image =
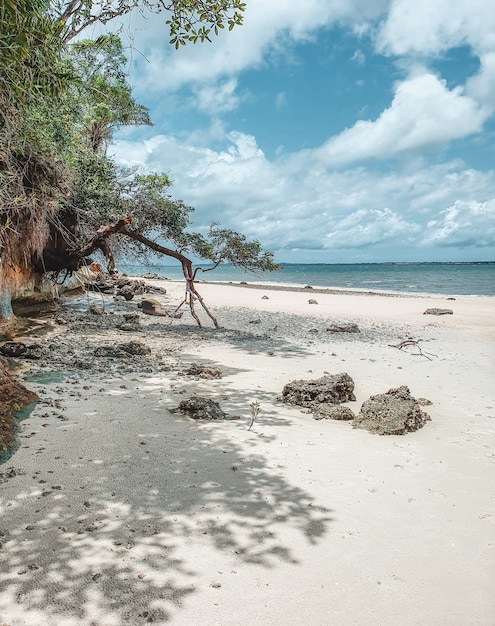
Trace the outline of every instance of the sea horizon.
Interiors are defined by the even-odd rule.
[[[198,264],[204,271],[199,271],[197,277],[198,282],[218,282],[222,283],[241,282],[259,284],[343,290],[353,290],[363,292],[406,293],[477,296],[495,296],[495,261],[461,261],[445,262],[441,261],[423,262],[388,261],[384,262],[339,263],[280,263],[282,269],[274,272],[249,272],[225,263],[210,271],[212,264]],[[138,276],[142,274],[153,273],[172,280],[183,280],[182,270],[179,263],[173,264],[163,263],[158,260],[154,260],[147,264],[129,261],[122,263],[119,269],[130,275]]]

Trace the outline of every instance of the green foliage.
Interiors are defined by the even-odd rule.
[[[171,182],[168,176],[163,174],[137,175],[129,182],[126,195],[123,201],[125,212],[133,217],[133,228],[144,234],[159,233],[161,238],[172,242],[179,247],[183,246],[186,242],[184,233],[190,222],[189,217],[193,209],[180,200],[173,200],[169,193]]]
[[[60,92],[64,87],[67,75],[60,62],[60,54],[62,43],[60,39],[61,29],[60,25],[52,22],[46,15],[45,10],[48,3],[41,0],[21,0],[14,2],[0,2],[0,102],[5,113],[10,116],[16,113],[21,106],[28,105],[33,99]]]
[[[51,0],[49,10],[53,19],[63,25],[65,41],[71,40],[90,26],[97,24],[106,24],[133,11],[160,13],[166,10],[171,16],[166,22],[170,32],[171,42],[177,49],[188,42],[209,41],[212,33],[216,35],[227,26],[229,30],[242,23],[246,4],[239,0],[118,0],[101,0],[97,3],[92,0],[80,0],[76,2],[67,2],[67,0]]]
[[[211,41],[210,37],[212,33],[217,36],[227,25],[230,32],[236,25],[243,25],[243,14],[246,4],[238,0],[219,0],[215,2],[203,1],[178,0],[168,4],[167,8],[172,12],[172,17],[166,22],[169,27],[171,37],[170,42],[177,49],[189,42],[193,43]]]
[[[89,152],[78,154],[73,166],[77,173],[74,183],[72,193],[69,200],[64,203],[70,210],[78,214],[81,230],[81,236],[89,236],[103,224],[117,220],[121,218],[120,193],[118,175],[113,163],[107,158],[96,153]]]
[[[66,60],[71,66],[77,79],[74,83],[71,95],[76,115],[75,123],[79,125],[80,131],[88,148],[94,152],[105,151],[114,131],[122,126],[139,125],[151,125],[148,110],[136,102],[132,95],[125,71],[126,59],[120,39],[115,35],[104,35],[95,40],[81,40],[72,45],[69,49]]]
[[[273,253],[263,251],[258,240],[247,241],[246,236],[242,234],[229,229],[220,228],[217,222],[211,225],[209,233],[209,238],[212,249],[212,256],[207,258],[216,263],[227,262],[236,266],[248,269],[255,269],[263,271],[271,271],[280,269],[280,266],[273,261]]]
[[[190,231],[192,207],[170,196],[171,181],[166,174],[155,173],[142,175],[119,168],[106,155],[106,149],[116,129],[122,126],[151,124],[147,109],[135,101],[127,80],[126,59],[120,39],[114,34],[103,35],[94,40],[82,39],[69,43],[86,28],[97,23],[104,24],[135,9],[155,12],[168,11],[171,42],[177,48],[189,42],[206,41],[226,27],[230,30],[242,23],[245,4],[239,0],[109,0],[15,0],[0,0],[0,247],[11,261],[27,264],[39,254],[47,240],[48,224],[56,228],[70,251],[83,250],[99,228],[131,216],[133,231],[152,241],[161,240],[181,255],[193,255],[217,265],[226,262],[248,269],[271,270],[278,268],[271,253],[263,251],[258,241],[248,241],[245,236],[213,224],[207,236]],[[116,235],[115,239],[122,245],[142,249],[143,243]]]

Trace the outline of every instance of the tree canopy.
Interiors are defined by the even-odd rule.
[[[115,271],[114,250],[151,249],[177,259],[182,265],[189,292],[198,296],[194,283],[198,269],[193,269],[190,256],[209,261],[213,267],[224,261],[248,269],[270,270],[278,268],[271,253],[263,251],[258,241],[248,241],[245,236],[213,223],[208,233],[191,232],[193,208],[170,195],[171,182],[167,174],[130,171],[119,167],[107,155],[107,149],[116,130],[124,126],[152,124],[147,109],[135,101],[127,79],[125,54],[120,39],[115,33],[104,34],[93,40],[80,38],[85,29],[97,23],[104,25],[132,11],[166,12],[171,44],[178,48],[185,44],[205,41],[225,28],[231,29],[241,24],[245,5],[239,0],[100,0],[5,0],[0,6],[0,281],[2,285],[14,284],[20,275],[33,270],[39,273],[76,270],[96,249],[104,253],[110,272]]]
[[[246,4],[238,0],[118,0],[101,0],[96,3],[92,0],[50,0],[49,5],[49,13],[53,20],[63,25],[64,30],[63,37],[65,42],[77,36],[88,27],[98,23],[106,24],[133,11],[160,13],[165,12],[169,18],[165,21],[170,33],[170,42],[178,48],[188,42],[209,41],[212,33],[216,35],[227,26],[229,30],[242,23]]]

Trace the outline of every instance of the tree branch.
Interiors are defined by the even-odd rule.
[[[179,305],[175,312],[177,312],[184,304],[188,304],[192,315],[201,328],[201,323],[194,309],[194,300],[197,299],[207,314],[213,322],[214,326],[218,329],[219,323],[209,310],[195,286],[195,281],[196,271],[193,271],[191,260],[180,252],[165,247],[145,237],[140,233],[134,230],[130,230],[124,226],[119,231],[120,233],[138,241],[144,245],[157,252],[176,259],[181,263],[182,269],[186,282],[186,291],[184,299]]]
[[[116,224],[109,224],[100,228],[93,239],[82,248],[77,251],[77,255],[81,258],[87,257],[93,252],[98,249],[105,249],[106,239],[112,235],[122,231],[132,220],[131,216],[118,221]]]

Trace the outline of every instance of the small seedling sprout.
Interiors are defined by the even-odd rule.
[[[249,404],[251,411],[251,421],[248,430],[250,430],[260,411],[260,404],[258,401],[254,401]]]

